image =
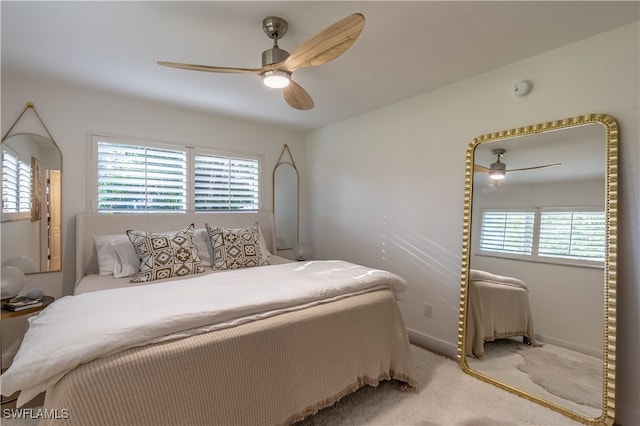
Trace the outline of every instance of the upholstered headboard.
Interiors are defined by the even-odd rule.
[[[82,213],[76,215],[76,281],[89,274],[98,272],[97,254],[94,242],[95,236],[123,233],[132,229],[150,232],[162,232],[178,230],[192,223],[198,228],[203,228],[207,222],[212,226],[221,226],[229,228],[239,228],[258,222],[270,252],[276,255],[276,247],[274,217],[272,212],[238,212],[226,213],[194,213],[144,214],[116,214]]]

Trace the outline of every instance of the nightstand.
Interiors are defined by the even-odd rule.
[[[42,299],[43,304],[39,306],[31,308],[18,311],[13,311],[3,308],[1,310],[1,319],[3,320],[7,319],[21,316],[38,312],[42,310],[54,301],[54,297],[44,295]]]

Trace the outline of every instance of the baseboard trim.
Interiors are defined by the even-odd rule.
[[[602,348],[593,348],[582,345],[577,344],[562,339],[558,339],[551,336],[544,335],[540,335],[536,334],[536,339],[543,343],[548,343],[556,346],[565,348],[580,353],[594,357],[602,359]]]
[[[425,334],[409,328],[407,329],[408,336],[410,341],[427,349],[442,354],[455,360],[457,356],[457,344],[451,344],[451,343]]]

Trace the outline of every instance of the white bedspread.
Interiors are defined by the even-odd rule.
[[[235,271],[193,276],[183,280],[138,287],[114,289],[63,297],[29,320],[29,328],[11,367],[0,377],[3,396],[22,390],[18,400],[19,407],[57,382],[62,376],[79,364],[129,348],[187,336],[241,324],[250,321],[388,286],[397,293],[406,290],[406,282],[395,274],[342,261],[311,261],[242,269]]]
[[[480,270],[470,269],[469,276],[469,281],[481,281],[505,285],[522,288],[528,292],[529,291],[528,287],[525,282],[517,278],[513,277],[499,275]]]

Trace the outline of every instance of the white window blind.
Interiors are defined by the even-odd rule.
[[[194,157],[194,193],[195,211],[230,210],[259,210],[259,180],[260,172],[258,159],[235,158],[197,152]]]
[[[95,174],[97,181],[97,212],[179,212],[235,210],[256,211],[260,210],[261,157],[248,155],[230,155],[221,152],[155,143],[131,143],[125,140],[94,135],[93,141],[97,158]]]
[[[187,208],[187,150],[165,149],[143,146],[105,142],[98,142],[98,211],[105,212],[184,212]]]
[[[527,210],[513,211],[494,209],[483,210],[480,234],[477,247],[479,255],[491,256],[530,261],[593,267],[601,266],[606,254],[606,213],[592,208],[577,207],[575,208],[531,208]]]
[[[605,251],[606,225],[605,212],[542,211],[541,215],[538,256],[556,257],[574,259],[604,261]]]
[[[526,255],[530,255],[532,251],[534,236],[534,231],[535,211],[491,211],[487,210],[482,212],[482,221],[479,247],[481,251],[486,251]]]
[[[3,149],[2,164],[2,213],[30,213],[31,207],[31,170],[30,165],[18,158],[18,156],[9,151]]]

